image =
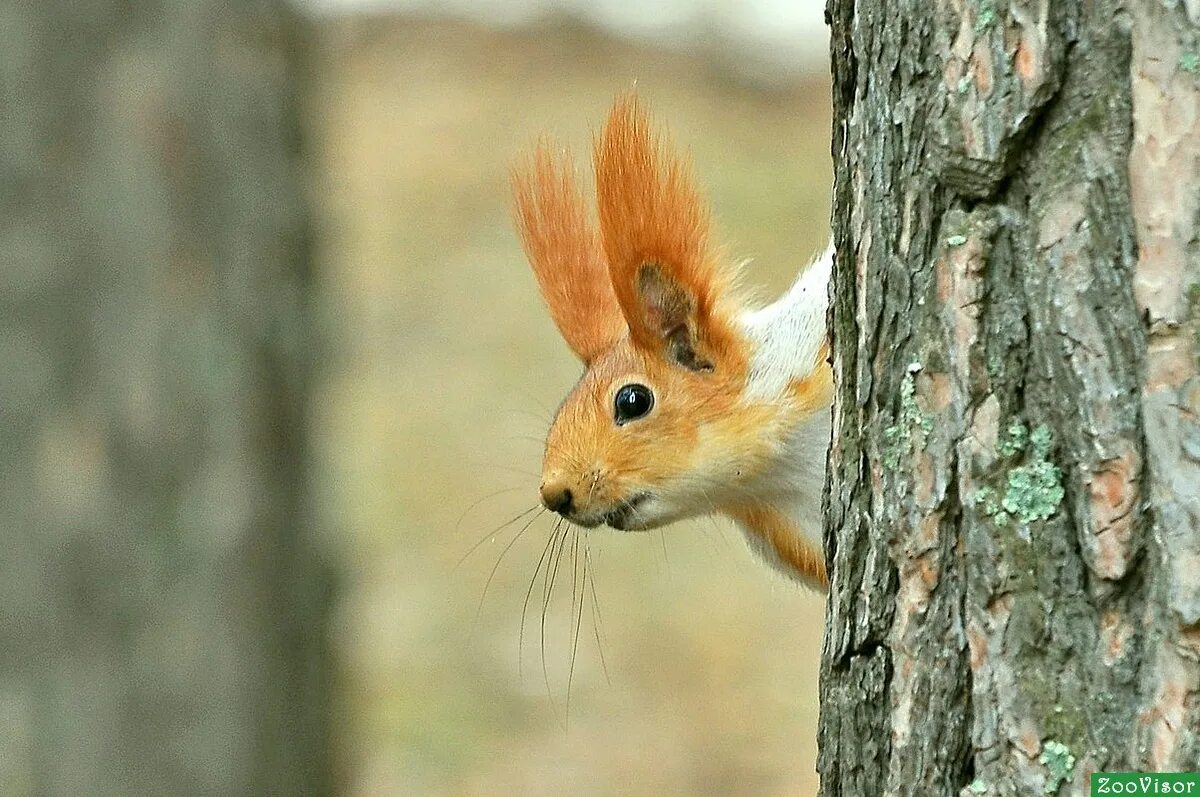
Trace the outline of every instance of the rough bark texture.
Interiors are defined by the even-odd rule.
[[[7,795],[208,795],[320,794],[329,791],[324,642],[329,576],[312,546],[308,501],[304,415],[312,346],[306,221],[299,164],[296,67],[300,31],[282,3],[198,0],[182,3],[40,1],[0,5],[0,526],[0,793]]]
[[[827,525],[831,583],[823,664],[819,767],[825,796],[1086,794],[1093,770],[1200,769],[1200,268],[1200,3],[1090,0],[829,0],[834,78],[835,241],[837,248],[832,319],[837,392]]]

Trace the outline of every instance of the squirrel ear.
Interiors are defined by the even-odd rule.
[[[545,142],[540,142],[527,164],[513,167],[511,176],[514,198],[514,217],[525,251],[553,320],[567,344],[586,365],[613,346],[625,334],[626,328],[609,279],[598,236],[587,215],[583,197],[576,185],[568,153],[556,160]]]
[[[647,116],[633,93],[618,98],[594,149],[600,228],[613,288],[635,346],[658,352],[692,370],[710,370],[731,343],[731,331],[720,310],[721,299],[730,293],[735,274],[719,266],[708,245],[710,218],[687,166],[653,138]]]
[[[648,347],[661,350],[672,361],[693,371],[710,371],[714,366],[705,352],[708,348],[699,333],[702,325],[698,317],[695,298],[680,284],[672,279],[664,267],[656,262],[646,262],[637,269],[635,288],[641,312],[640,326],[649,333]]]

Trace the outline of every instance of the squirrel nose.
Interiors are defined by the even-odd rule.
[[[544,483],[541,487],[540,492],[543,504],[547,509],[565,516],[570,513],[573,503],[573,496],[570,489],[560,483]]]

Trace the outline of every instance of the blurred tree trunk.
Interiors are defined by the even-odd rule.
[[[1200,4],[1174,1],[829,0],[834,78],[835,242],[834,362],[838,385],[828,518],[832,581],[823,654],[820,770],[824,796],[1086,794],[1092,771],[1200,768],[1200,254]]]
[[[314,339],[310,322],[311,282],[297,108],[301,29],[282,1],[145,3],[41,1],[0,6],[0,515],[4,537],[0,576],[0,793],[7,795],[314,795],[328,792],[326,617],[330,579],[311,538],[305,414]]]

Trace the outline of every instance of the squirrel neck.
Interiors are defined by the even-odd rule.
[[[829,440],[830,419],[828,410],[820,410],[793,429],[784,446],[778,450],[770,467],[745,489],[754,499],[724,509],[724,513],[738,524],[751,547],[762,559],[784,574],[820,589],[827,587],[822,535],[822,498],[824,486],[826,454]]]
[[[746,393],[748,402],[774,407],[777,424],[763,433],[770,438],[767,465],[743,490],[750,499],[724,511],[740,525],[753,549],[783,572],[821,589],[827,586],[823,552],[821,507],[830,434],[830,407],[832,395],[832,372],[827,360],[826,312],[833,251],[828,250],[803,272],[791,289],[776,302],[742,316],[742,327],[752,348]]]

